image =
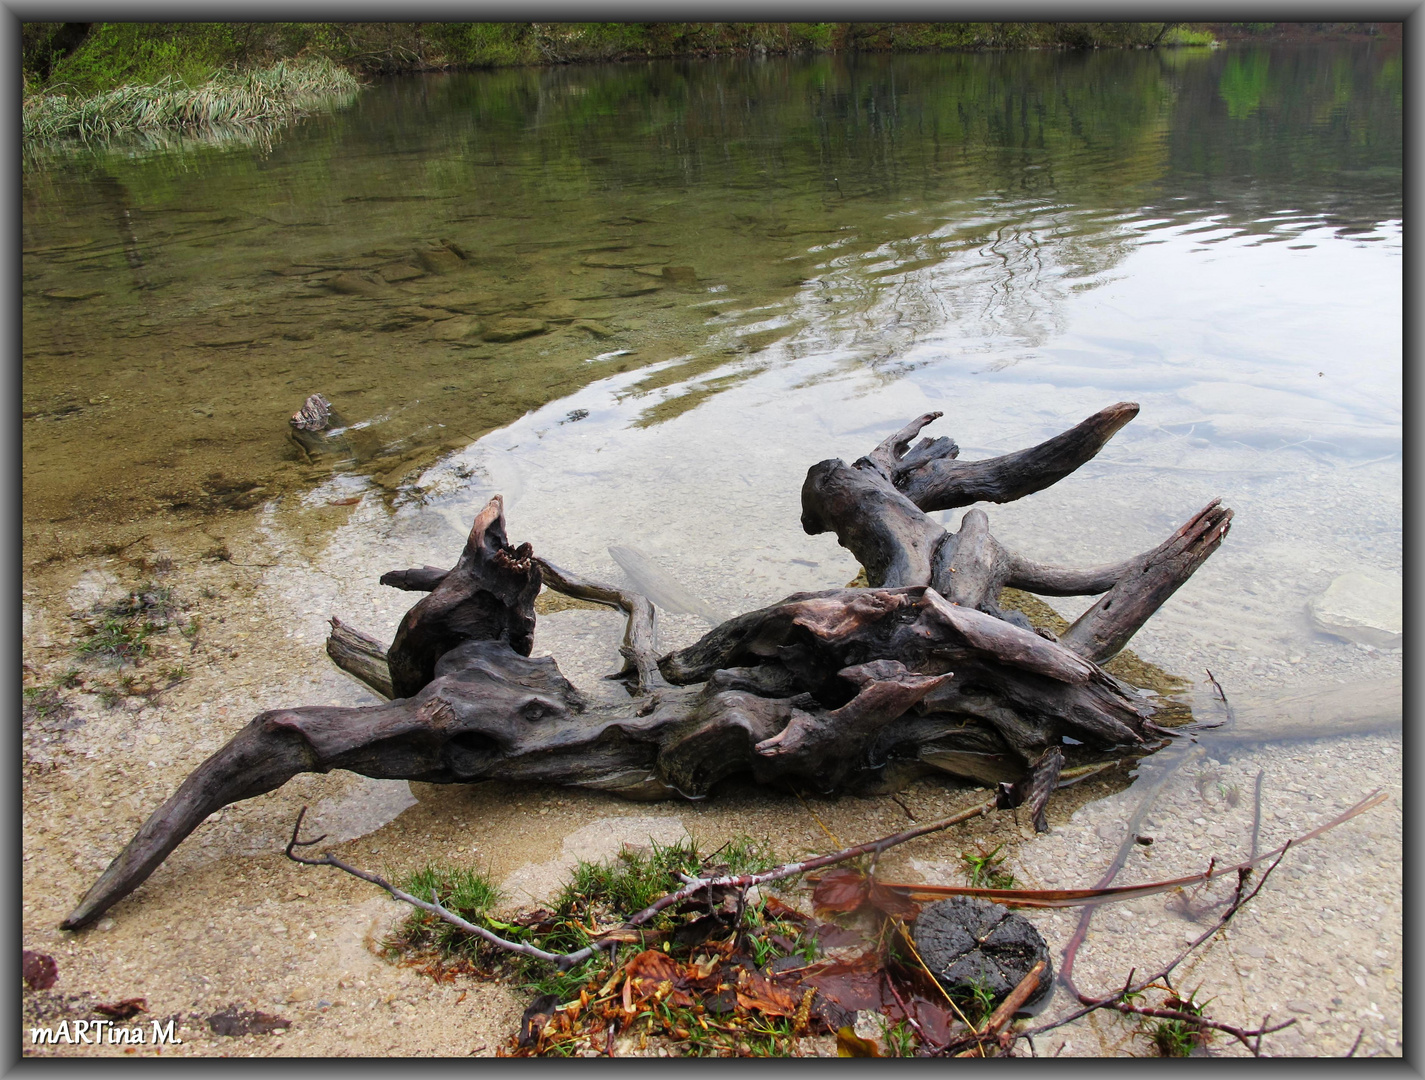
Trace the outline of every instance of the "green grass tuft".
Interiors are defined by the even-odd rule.
[[[77,653],[82,657],[101,660],[116,664],[135,663],[147,656],[150,649],[147,639],[151,631],[150,625],[109,615],[88,637],[80,641],[76,647]]]
[[[1015,887],[1016,881],[1012,873],[1002,869],[1002,864],[1007,856],[1000,854],[1005,844],[1001,844],[986,853],[982,847],[976,852],[961,852],[961,858],[966,870],[967,884],[971,887],[982,887],[1007,889]]]
[[[29,96],[22,105],[22,137],[29,144],[63,139],[102,140],[129,133],[168,129],[271,128],[334,100],[355,95],[360,85],[351,73],[327,60],[319,59],[296,62],[283,61],[262,70],[219,72],[197,86],[190,86],[179,77],[170,75],[153,84],[121,86],[89,97],[71,97],[51,92]]]
[[[1219,44],[1210,32],[1179,25],[1172,28],[1165,33],[1160,43],[1163,46],[1186,46],[1211,47]]]
[[[479,922],[499,900],[499,890],[480,872],[466,868],[429,865],[408,875],[398,883],[398,887],[420,899],[430,901],[434,892],[442,906],[470,922]],[[401,943],[415,946],[432,944],[445,954],[468,952],[480,942],[434,914],[417,909],[410,914],[398,935]]]

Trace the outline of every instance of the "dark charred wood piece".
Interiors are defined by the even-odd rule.
[[[501,497],[496,494],[477,516],[457,565],[402,620],[387,655],[395,696],[411,697],[434,678],[436,661],[466,640],[503,640],[519,655],[529,656],[535,622],[533,602],[541,587],[541,577],[529,543],[513,549],[507,542]]]
[[[1114,434],[1138,414],[1139,405],[1123,401],[1098,412],[1075,427],[1036,446],[994,458],[970,462],[955,460],[958,450],[952,440],[925,440],[913,451],[906,453],[892,464],[887,478],[924,511],[951,509],[983,501],[1001,503],[1017,500],[1056,483],[1094,457]],[[930,414],[915,423],[923,427],[940,414]]]

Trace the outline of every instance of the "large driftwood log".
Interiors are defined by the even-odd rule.
[[[925,517],[924,510],[1019,497],[1051,484],[1087,461],[1137,409],[1121,403],[1038,447],[985,462],[957,463],[949,439],[909,443],[938,413],[920,418],[851,466],[834,459],[811,467],[803,491],[803,525],[810,534],[831,529],[865,566],[872,588],[803,593],[728,620],[689,647],[658,658],[653,645],[654,609],[642,596],[580,578],[509,544],[499,495],[478,514],[456,566],[392,571],[381,582],[426,594],[404,617],[389,649],[334,618],[327,652],[340,666],[392,701],[368,708],[304,707],[263,712],[199,767],[148,820],[61,925],[84,927],[139,885],[202,820],[222,806],[272,790],[299,773],[345,769],[372,777],[461,784],[494,779],[578,785],[638,799],[703,796],[734,775],[828,792],[875,789],[933,768],[985,783],[1020,780],[1066,737],[1099,748],[1146,748],[1155,702],[1104,672],[1097,663],[1111,656],[1220,543],[1232,515],[1213,502],[1155,550],[1113,566],[1078,571],[1034,564],[997,544],[982,511],[971,510],[953,535]],[[563,677],[552,658],[531,658],[535,597],[541,585],[621,609],[628,618],[623,650],[631,700],[619,705],[592,705]],[[995,604],[1006,585],[1055,595],[1104,592],[1106,596],[1056,641]]]

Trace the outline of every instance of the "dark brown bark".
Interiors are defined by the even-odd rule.
[[[958,449],[950,440],[926,440],[909,450],[910,439],[941,414],[932,413],[918,418],[853,465],[833,458],[813,466],[803,487],[802,527],[811,534],[832,530],[864,567],[871,586],[930,585],[949,601],[1028,628],[1026,618],[998,608],[999,592],[1006,586],[1047,595],[1107,595],[1065,633],[1067,647],[1098,664],[1109,660],[1219,545],[1229,529],[1232,512],[1213,500],[1159,547],[1117,564],[1080,570],[1035,563],[1003,547],[990,533],[988,516],[977,507],[966,512],[956,533],[949,533],[921,511],[952,508],[983,498],[1002,502],[1046,487],[1088,461],[1137,411],[1137,405],[1121,403],[1097,413],[1069,431],[1028,450],[974,463],[951,462]]]
[[[706,796],[718,782],[733,776],[824,791],[884,789],[931,768],[985,782],[1022,780],[1033,761],[1031,811],[1040,823],[1065,736],[1094,747],[1145,749],[1151,703],[1096,666],[1100,654],[1115,650],[1221,541],[1231,514],[1212,504],[1154,551],[1108,569],[1074,571],[1031,564],[996,543],[983,513],[972,509],[954,535],[929,520],[887,475],[919,455],[930,465],[937,442],[907,450],[924,416],[852,466],[829,460],[811,468],[803,493],[803,520],[809,532],[830,528],[862,560],[875,587],[804,593],[725,621],[691,646],[658,659],[653,646],[654,608],[644,597],[579,577],[508,543],[499,495],[478,514],[456,567],[392,571],[380,579],[393,587],[428,593],[406,614],[389,649],[334,618],[327,652],[337,664],[392,701],[369,708],[308,707],[264,712],[199,767],[149,819],[62,925],[85,927],[144,880],[199,822],[225,804],[272,790],[299,773],[345,769],[373,777],[457,784],[494,779],[587,786],[637,799]],[[558,591],[618,608],[628,616],[623,650],[632,699],[619,705],[590,705],[549,658],[531,658],[534,600],[543,583]],[[994,603],[1004,585],[1107,589],[1106,597],[1057,642],[1004,615]],[[1122,422],[1122,405],[992,470],[999,483],[1027,487],[1077,466]]]
[[[925,440],[893,465],[888,475],[898,489],[925,512],[955,508],[983,501],[1002,503],[1018,499],[1052,485],[1094,457],[1109,439],[1139,413],[1138,404],[1122,402],[1100,411],[1068,431],[1034,447],[983,461],[963,462],[956,460],[958,449],[950,439]],[[915,423],[923,426],[940,414],[930,414]]]
[[[535,622],[533,603],[542,581],[529,544],[513,549],[506,540],[502,498],[497,495],[477,516],[459,560],[427,597],[415,605],[403,618],[387,655],[394,694],[400,698],[416,693],[433,678],[437,660],[466,640],[501,640],[522,656],[529,656]]]

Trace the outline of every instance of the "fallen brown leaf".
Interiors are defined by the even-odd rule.
[[[22,978],[31,989],[38,990],[48,989],[56,983],[58,978],[57,964],[53,957],[42,952],[22,950]]]
[[[850,1027],[842,1027],[837,1032],[837,1043],[838,1057],[882,1057],[876,1042],[858,1037]]]
[[[102,1003],[94,1005],[94,1011],[115,1020],[126,1020],[142,1012],[146,1012],[146,998],[136,997],[109,1004]]]

